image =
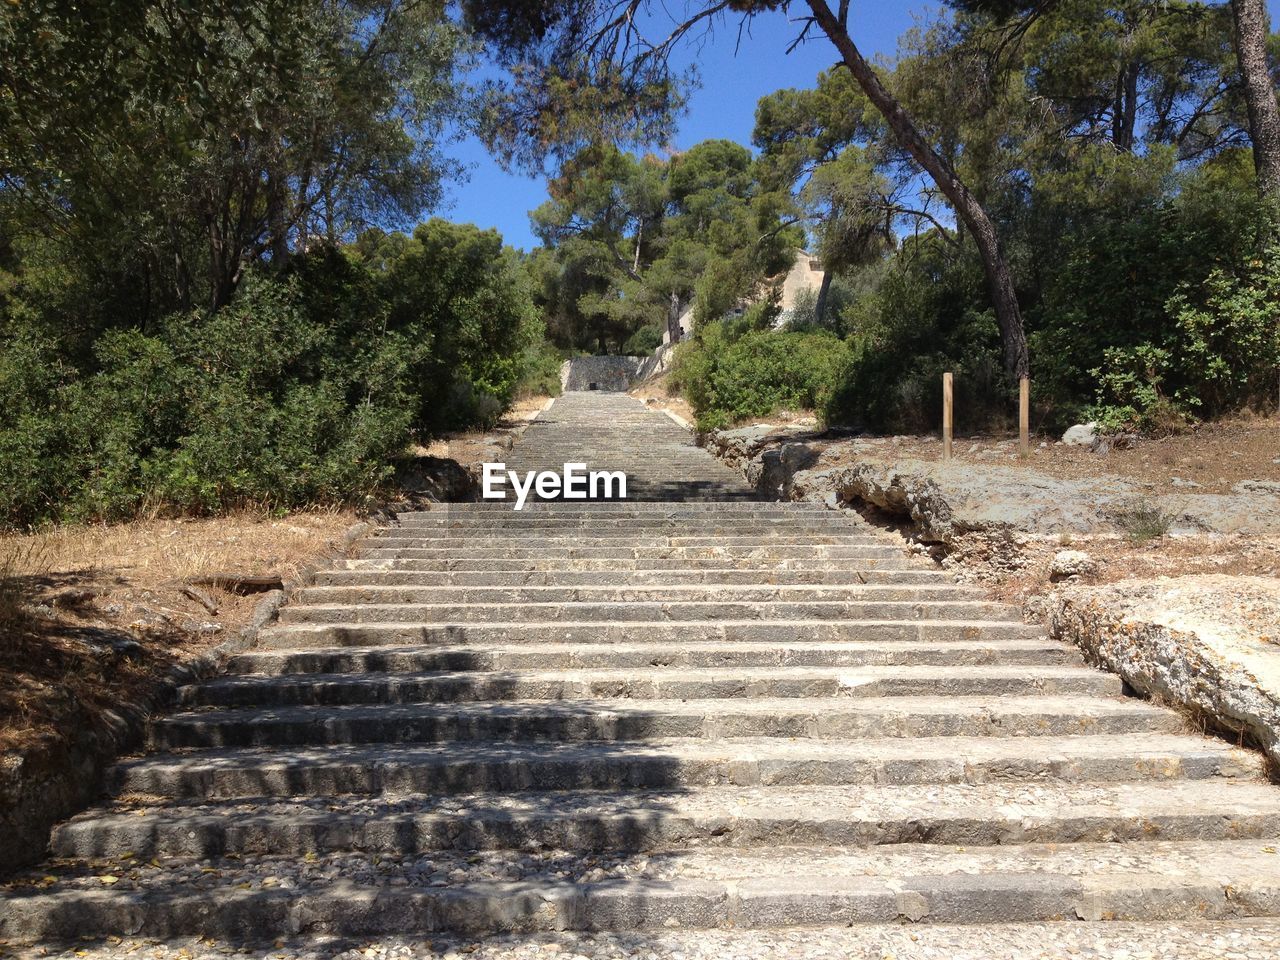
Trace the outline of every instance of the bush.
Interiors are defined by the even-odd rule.
[[[885,267],[878,268],[875,286],[847,304],[839,322],[850,331],[846,355],[822,411],[825,422],[881,432],[932,432],[941,424],[941,376],[948,371],[955,375],[956,425],[959,430],[985,429],[1002,423],[1013,409],[1011,389],[1000,371],[998,330],[992,313],[977,306],[986,301],[981,270],[974,258],[955,249],[936,233],[906,242],[903,251]]]
[[[520,399],[526,399],[544,396],[557,397],[562,393],[560,370],[565,358],[560,351],[547,341],[542,341],[534,345],[526,348],[522,357],[523,372],[515,390],[515,396]]]
[[[637,329],[622,345],[622,354],[630,356],[646,356],[652,354],[663,342],[663,328],[657,324],[647,324]]]
[[[1247,400],[1250,390],[1233,387],[1227,382],[1256,368],[1248,351],[1259,346],[1252,323],[1245,318],[1270,295],[1250,262],[1257,263],[1267,225],[1255,195],[1249,151],[1232,151],[1184,174],[1174,174],[1171,165],[1160,179],[1161,157],[1126,159],[1126,164],[1152,167],[1151,184],[1134,186],[1131,197],[1097,196],[1097,207],[1075,212],[1077,227],[1059,240],[1055,254],[1036,267],[1046,277],[1042,296],[1026,313],[1037,399],[1048,406],[1048,423],[1057,428],[1089,418],[1144,427],[1222,411]],[[1249,348],[1235,351],[1228,340],[1242,333]],[[1263,291],[1261,299],[1247,303],[1252,285]]]
[[[1142,544],[1165,536],[1171,527],[1174,519],[1173,515],[1162,510],[1155,503],[1140,499],[1124,505],[1116,514],[1114,518],[1117,524],[1126,534],[1132,542]]]
[[[1093,416],[1111,429],[1134,427],[1147,432],[1167,432],[1194,417],[1212,417],[1249,405],[1270,406],[1276,396],[1280,370],[1280,248],[1273,246],[1259,257],[1250,259],[1237,273],[1216,268],[1201,285],[1182,284],[1164,307],[1170,320],[1156,341],[1105,350],[1103,365],[1091,372],[1100,386]]]
[[[146,508],[205,514],[247,502],[279,507],[364,500],[391,476],[390,463],[416,430],[424,440],[445,430],[491,426],[504,413],[523,377],[541,378],[558,389],[558,359],[541,348],[542,329],[514,257],[494,232],[432,220],[409,236],[367,235],[351,248],[318,248],[294,259],[285,273],[251,272],[230,304],[216,312],[192,311],[153,321],[147,329],[125,323],[89,334],[43,305],[42,293],[51,273],[17,268],[0,276],[0,436],[0,525],[27,525],[46,520],[122,519]]]
[[[79,375],[19,338],[6,344],[0,369],[0,392],[26,391],[19,415],[0,427],[0,511],[8,524],[28,524],[47,519],[120,519],[151,505],[201,514],[248,502],[284,507],[316,502],[351,502],[375,490],[389,475],[388,460],[405,445],[413,407],[395,337],[376,337],[307,316],[297,280],[278,282],[251,275],[232,304],[217,313],[173,316],[149,336],[138,331],[112,331],[97,340],[95,372]]]
[[[682,389],[696,413],[700,430],[715,429],[748,418],[766,416],[779,409],[807,409],[820,407],[825,401],[846,353],[844,344],[831,333],[752,331],[735,340],[728,337],[724,320],[706,325],[694,339],[677,346],[673,383]]]
[[[503,246],[499,233],[435,218],[419,226],[408,240],[400,235],[362,237],[357,246],[385,268],[379,275],[379,287],[387,305],[389,326],[409,344],[410,372],[418,402],[414,425],[428,434],[492,425],[509,405],[525,369],[525,351],[543,340],[545,326],[533,307],[529,279],[514,251]]]

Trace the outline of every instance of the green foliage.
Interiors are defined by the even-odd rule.
[[[89,10],[75,3],[9,3],[0,19],[0,128],[6,130],[0,163],[3,202],[31,232],[59,238],[63,257],[94,278],[98,297],[126,312],[151,318],[195,305],[220,306],[229,301],[247,263],[281,263],[320,234],[338,239],[371,222],[411,223],[440,197],[441,180],[455,168],[436,148],[445,126],[465,99],[454,79],[455,64],[468,56],[469,44],[441,4],[380,0],[357,3],[305,0],[100,0]]]
[[[491,427],[511,401],[523,371],[524,350],[543,339],[542,323],[533,308],[528,280],[515,252],[503,246],[500,234],[435,218],[417,228],[410,239],[389,238],[373,230],[356,245],[385,266],[379,275],[378,288],[387,304],[388,327],[402,336],[418,400],[414,423],[430,435],[474,425]],[[388,245],[397,252],[389,256]]]
[[[526,399],[545,396],[556,397],[562,393],[560,370],[566,357],[547,341],[541,341],[536,344],[526,347],[522,359],[523,373],[515,388],[515,398]]]
[[[351,248],[321,247],[294,261],[286,277],[251,272],[232,303],[216,311],[195,310],[168,316],[148,329],[115,329],[96,336],[90,357],[78,359],[73,337],[57,338],[30,299],[22,270],[12,275],[0,320],[0,404],[11,413],[0,425],[0,523],[21,526],[49,519],[116,519],[150,508],[191,513],[209,513],[246,502],[277,506],[360,501],[390,478],[390,463],[416,430],[425,439],[447,429],[490,425],[503,413],[525,376],[558,383],[559,359],[540,350],[541,330],[515,256],[492,231],[431,221],[410,237],[371,233]]]
[[[957,427],[963,429],[988,427],[999,420],[1010,393],[999,371],[999,337],[991,311],[981,309],[983,286],[981,270],[968,250],[956,250],[951,239],[935,232],[908,243],[878,278],[874,288],[845,306],[840,322],[853,331],[848,337],[849,353],[822,412],[826,422],[877,431],[928,432],[937,429],[941,414],[941,375],[949,371],[955,374]]]
[[[1280,379],[1280,249],[1273,246],[1235,272],[1216,268],[1201,285],[1182,284],[1165,306],[1170,323],[1158,333],[1158,342],[1106,349],[1103,365],[1092,372],[1099,384],[1095,417],[1108,429],[1136,428],[1148,432],[1161,432],[1181,426],[1192,417],[1212,417],[1249,405],[1267,406],[1275,397]]]
[[[10,401],[18,390],[25,394],[22,415],[0,427],[0,516],[13,525],[47,519],[118,519],[151,505],[200,514],[247,502],[287,506],[317,501],[350,502],[375,489],[388,475],[387,460],[405,444],[411,409],[402,367],[386,355],[394,345],[352,342],[351,333],[306,312],[297,280],[283,284],[251,276],[232,305],[211,315],[174,315],[150,335],[135,330],[108,333],[97,341],[94,371],[81,374],[60,364],[52,350],[39,350],[21,334],[7,340],[0,365],[0,389]]]
[[[650,156],[636,157],[609,146],[590,146],[568,161],[550,187],[551,200],[533,212],[534,227],[545,245],[529,262],[539,305],[546,315],[550,336],[563,349],[589,349],[599,353],[632,352],[628,339],[644,328],[664,330],[673,313],[678,316],[693,302],[698,305],[694,323],[715,320],[759,292],[764,280],[789,266],[790,250],[804,239],[797,230],[782,225],[785,197],[763,190],[750,150],[729,141],[711,139],[665,161]]]
[[[663,342],[663,329],[660,325],[651,323],[637,329],[622,345],[621,353],[630,356],[646,356],[653,353]]]
[[[847,349],[836,336],[825,332],[796,333],[755,330],[733,339],[724,322],[714,322],[701,329],[697,337],[678,346],[673,381],[681,389],[695,410],[700,430],[716,429],[748,418],[766,416],[779,409],[804,410],[824,405]]]

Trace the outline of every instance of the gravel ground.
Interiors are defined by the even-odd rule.
[[[596,960],[850,960],[1168,960],[1274,960],[1280,952],[1280,921],[1229,923],[1075,923],[968,926],[861,926],[852,928],[791,930],[784,932],[673,932],[657,934],[562,934],[495,938],[479,941],[439,937],[427,939],[397,937],[366,940],[306,939],[247,945],[188,939],[163,942],[133,938],[81,943],[63,948],[37,948],[2,956],[77,958],[81,960],[119,960],[128,956],[146,960],[222,960],[227,957],[258,957],[276,960],[392,960],[426,957],[450,960]]]

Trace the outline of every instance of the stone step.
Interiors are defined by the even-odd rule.
[[[818,504],[798,502],[704,501],[683,503],[667,501],[644,502],[628,500],[576,504],[564,501],[529,501],[521,511],[514,511],[510,503],[494,501],[440,504],[428,511],[408,511],[397,513],[396,520],[400,523],[462,519],[518,520],[527,517],[585,520],[625,520],[633,518],[729,517],[736,518],[773,518],[807,516],[822,517],[841,516]]]
[[[722,602],[642,601],[608,602],[573,601],[565,602],[375,604],[371,603],[333,605],[298,602],[284,607],[278,621],[284,625],[294,624],[439,623],[465,623],[473,625],[488,623],[600,622],[779,621],[839,621],[850,620],[893,621],[1021,621],[1020,611],[1011,605],[981,600],[875,601],[841,600]]]
[[[384,622],[353,624],[297,623],[278,625],[265,630],[259,635],[258,648],[268,650],[416,644],[455,646],[470,643],[486,645],[569,643],[589,643],[771,642],[778,643],[830,641],[950,641],[1032,639],[1044,636],[1041,627],[1010,621],[899,621],[845,620],[840,622],[763,620],[740,621],[718,620],[714,621],[549,622],[535,623],[398,623]]]
[[[1137,733],[1180,732],[1186,725],[1177,714],[1139,701],[1063,695],[903,696],[827,699],[785,698],[676,700],[578,699],[564,702],[553,697],[467,702],[305,706],[212,710],[170,714],[152,721],[149,744],[159,750],[240,746],[270,746],[423,743],[455,741],[641,741],[659,739],[785,738],[852,741],[862,738],[967,737],[1049,737]]]
[[[663,585],[533,586],[480,587],[448,586],[413,587],[372,585],[307,587],[293,593],[294,603],[332,605],[346,604],[503,603],[699,602],[745,603],[823,601],[926,602],[985,599],[986,592],[976,587],[939,582],[925,585],[862,584],[728,585],[687,584]]]
[[[743,667],[797,668],[830,667],[977,665],[1080,666],[1084,661],[1077,647],[1050,639],[929,642],[704,643],[660,644],[549,644],[537,646],[428,648],[413,647],[336,648],[293,651],[256,651],[235,656],[227,664],[228,673],[239,675],[279,676],[290,674],[416,673],[426,671],[568,669],[592,667],[636,670],[655,667],[697,669]]]
[[[536,550],[554,556],[558,550],[669,550],[673,548],[721,548],[734,550],[791,547],[808,544],[817,547],[870,547],[901,552],[903,546],[887,542],[885,538],[854,532],[796,533],[753,533],[738,535],[704,535],[680,533],[602,537],[589,533],[563,533],[478,536],[465,534],[455,535],[417,535],[407,534],[385,535],[368,538],[361,543],[361,552],[370,555],[380,555],[388,551],[421,550],[477,551],[498,550],[514,547],[523,550]]]
[[[782,673],[775,667],[707,669],[694,674],[678,669],[614,669],[595,667],[535,672],[486,671],[298,675],[286,677],[227,676],[179,688],[177,700],[183,706],[252,706],[435,703],[516,700],[587,700],[605,698],[627,698],[637,700],[705,700],[731,698],[793,698],[813,701],[811,710],[829,709],[828,698],[1019,696],[1039,694],[1116,697],[1123,693],[1119,677],[1085,666],[998,666],[992,665],[929,667],[914,664],[907,666],[828,667],[793,667]]]
[[[834,569],[868,576],[875,571],[900,571],[925,572],[934,577],[943,575],[938,569],[925,567],[918,561],[905,555],[876,558],[823,559],[805,558],[778,559],[716,556],[712,557],[626,558],[492,558],[476,559],[464,552],[455,556],[427,559],[361,558],[336,562],[334,568],[358,570],[448,571],[475,573],[513,572],[526,573],[567,571],[611,572],[625,578],[632,572],[695,570],[721,570],[727,565],[740,571],[749,571],[756,574],[752,582],[768,582],[772,572],[795,570],[817,572]]]
[[[853,517],[833,512],[814,514],[791,513],[752,517],[688,515],[668,517],[660,515],[631,517],[623,519],[594,517],[554,517],[512,511],[508,519],[484,519],[444,518],[436,520],[397,521],[394,525],[380,529],[376,535],[466,535],[493,536],[540,535],[546,533],[588,532],[597,537],[629,537],[637,534],[654,535],[675,531],[705,536],[779,532],[783,533],[804,531],[858,533],[869,536],[886,537],[884,533]]]
[[[596,586],[638,587],[642,586],[693,585],[897,585],[956,586],[950,575],[938,569],[916,568],[886,569],[782,569],[720,568],[649,570],[508,570],[504,571],[482,570],[461,571],[360,568],[319,570],[314,578],[317,585],[349,586],[451,586],[455,587]]]
[[[903,547],[879,544],[835,545],[798,543],[774,545],[650,546],[574,546],[548,547],[526,546],[523,538],[505,546],[477,547],[463,543],[450,547],[379,547],[373,544],[361,551],[362,556],[372,561],[383,559],[450,559],[464,554],[468,559],[539,560],[565,559],[570,560],[637,560],[650,559],[673,560],[695,560],[718,559],[733,565],[740,560],[805,560],[812,563],[828,559],[900,558],[906,555]]]
[[[1180,840],[1222,840],[1280,836],[1280,793],[1267,783],[1186,781],[1169,783],[993,784],[966,785],[713,788],[623,792],[582,792],[376,798],[346,797],[281,802],[265,805],[232,802],[92,811],[60,826],[52,836],[51,852],[61,858],[262,856],[359,851],[396,857],[438,850],[561,849],[581,852],[638,851],[707,846],[747,847],[789,844],[859,846],[914,843],[982,845]]]
[[[451,742],[446,744],[294,747],[286,751],[242,748],[201,750],[185,754],[156,754],[119,764],[108,773],[109,788],[118,793],[179,798],[293,797],[309,795],[430,793],[450,794],[498,791],[670,788],[720,785],[763,786],[1016,782],[1151,781],[1261,778],[1265,766],[1259,754],[1198,735],[1130,734],[1059,737],[919,737],[905,749],[903,738],[861,739],[851,743],[821,739],[696,739],[562,743]]]
[[[23,892],[0,900],[0,936],[16,941],[63,935],[199,936],[272,939],[282,932],[344,934],[585,930],[742,929],[913,921],[987,923],[1072,919],[1240,918],[1280,915],[1280,877],[1273,839],[1128,842],[1124,843],[1028,844],[988,847],[905,844],[852,850],[828,847],[698,848],[665,854],[647,852],[586,859],[569,854],[490,854],[478,861],[436,852],[419,861],[385,863],[374,854],[334,854],[292,869],[288,887],[278,884],[282,864],[274,858],[213,860],[215,876],[171,861],[155,866],[125,860],[122,879],[104,889],[94,864],[69,864],[56,876],[54,891]]]

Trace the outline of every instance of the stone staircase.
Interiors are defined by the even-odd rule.
[[[150,752],[114,769],[110,799],[55,831],[51,860],[7,889],[0,903],[0,938],[29,941],[74,936],[269,938],[322,932],[348,936],[515,931],[826,928],[880,921],[977,924],[1047,920],[1209,920],[1280,915],[1280,792],[1264,779],[1261,755],[1189,731],[1179,715],[1123,695],[1120,683],[973,588],[960,586],[859,520],[812,505],[753,502],[743,482],[694,446],[677,426],[625,396],[567,394],[528,430],[508,466],[557,469],[567,459],[632,473],[631,502],[458,505],[405,515],[297,594],[255,650],[233,659],[226,676],[183,689],[175,712],[153,721]]]

